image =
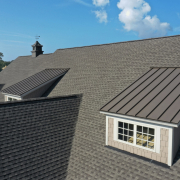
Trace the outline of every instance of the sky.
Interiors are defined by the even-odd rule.
[[[4,53],[3,61],[9,61],[14,60],[19,56],[31,55],[32,45],[36,41],[35,36],[41,36],[38,40],[43,46],[44,54],[48,53],[52,53],[56,51],[56,49],[94,45],[142,39],[167,36],[178,35],[180,34],[180,4],[179,0],[172,0],[170,1],[164,0],[84,0],[27,0],[0,0],[0,52]]]

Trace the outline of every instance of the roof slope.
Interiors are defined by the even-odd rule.
[[[47,98],[11,103],[4,103],[0,104],[0,124],[1,130],[0,134],[1,156],[1,168],[0,179],[4,180],[9,179],[64,179],[67,174],[68,163],[71,150],[72,142],[79,111],[79,108],[81,100],[81,95],[74,95],[66,97]]]
[[[43,84],[57,77],[57,78],[61,76],[66,72],[69,70],[67,69],[46,69],[29,77],[13,85],[2,90],[1,92],[10,94],[17,95],[21,96],[26,93]]]
[[[105,45],[58,50],[52,54],[48,55],[40,55],[34,59],[30,56],[18,58],[14,61],[4,70],[0,74],[0,84],[5,84],[3,89],[32,75],[46,68],[71,68],[68,72],[57,84],[48,96],[58,96],[83,93],[83,97],[75,130],[68,167],[68,173],[66,179],[71,180],[90,179],[92,180],[99,179],[107,180],[112,179],[135,180],[154,179],[152,180],[162,179],[167,180],[180,179],[180,159],[169,169],[165,169],[145,161],[105,148],[105,116],[99,113],[100,108],[123,90],[148,71],[150,67],[180,67],[180,36],[173,37],[161,38],[148,40],[128,42]],[[56,178],[56,173],[52,173]]]
[[[180,110],[179,103],[180,105],[180,68],[153,68],[142,76],[127,88],[105,105],[101,110],[107,112],[144,118],[171,123],[175,123],[178,124],[180,120],[180,114],[178,114]]]

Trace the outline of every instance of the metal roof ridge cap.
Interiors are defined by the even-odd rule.
[[[173,123],[169,123],[162,121],[155,120],[142,118],[140,117],[136,117],[128,115],[124,115],[113,113],[106,112],[102,111],[99,112],[102,114],[118,117],[127,118],[128,118],[132,120],[139,121],[146,123],[151,123],[164,126],[173,127],[177,127],[180,125],[180,121],[178,124]]]

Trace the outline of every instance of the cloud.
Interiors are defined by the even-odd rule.
[[[157,17],[156,15],[152,17],[146,14],[151,11],[151,8],[149,4],[143,0],[121,0],[117,3],[117,7],[122,10],[120,14],[119,15],[119,20],[123,23],[125,24],[124,27],[125,30],[130,31],[134,31],[138,32],[140,38],[149,38],[154,37],[165,36],[169,30],[171,30],[170,24],[166,22],[162,23],[160,21]]]
[[[98,18],[100,23],[104,23],[102,22],[107,23],[107,14],[105,10],[101,10],[99,11],[94,11],[94,13],[95,13],[97,18]]]
[[[83,1],[84,0],[72,0],[75,2],[85,6],[91,7],[92,5]]]
[[[107,5],[108,3],[109,5],[109,0],[93,0],[93,4],[96,6],[98,6],[102,7]]]

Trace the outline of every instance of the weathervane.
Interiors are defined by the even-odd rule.
[[[38,40],[40,36],[36,36],[38,35],[35,36],[36,40]]]

